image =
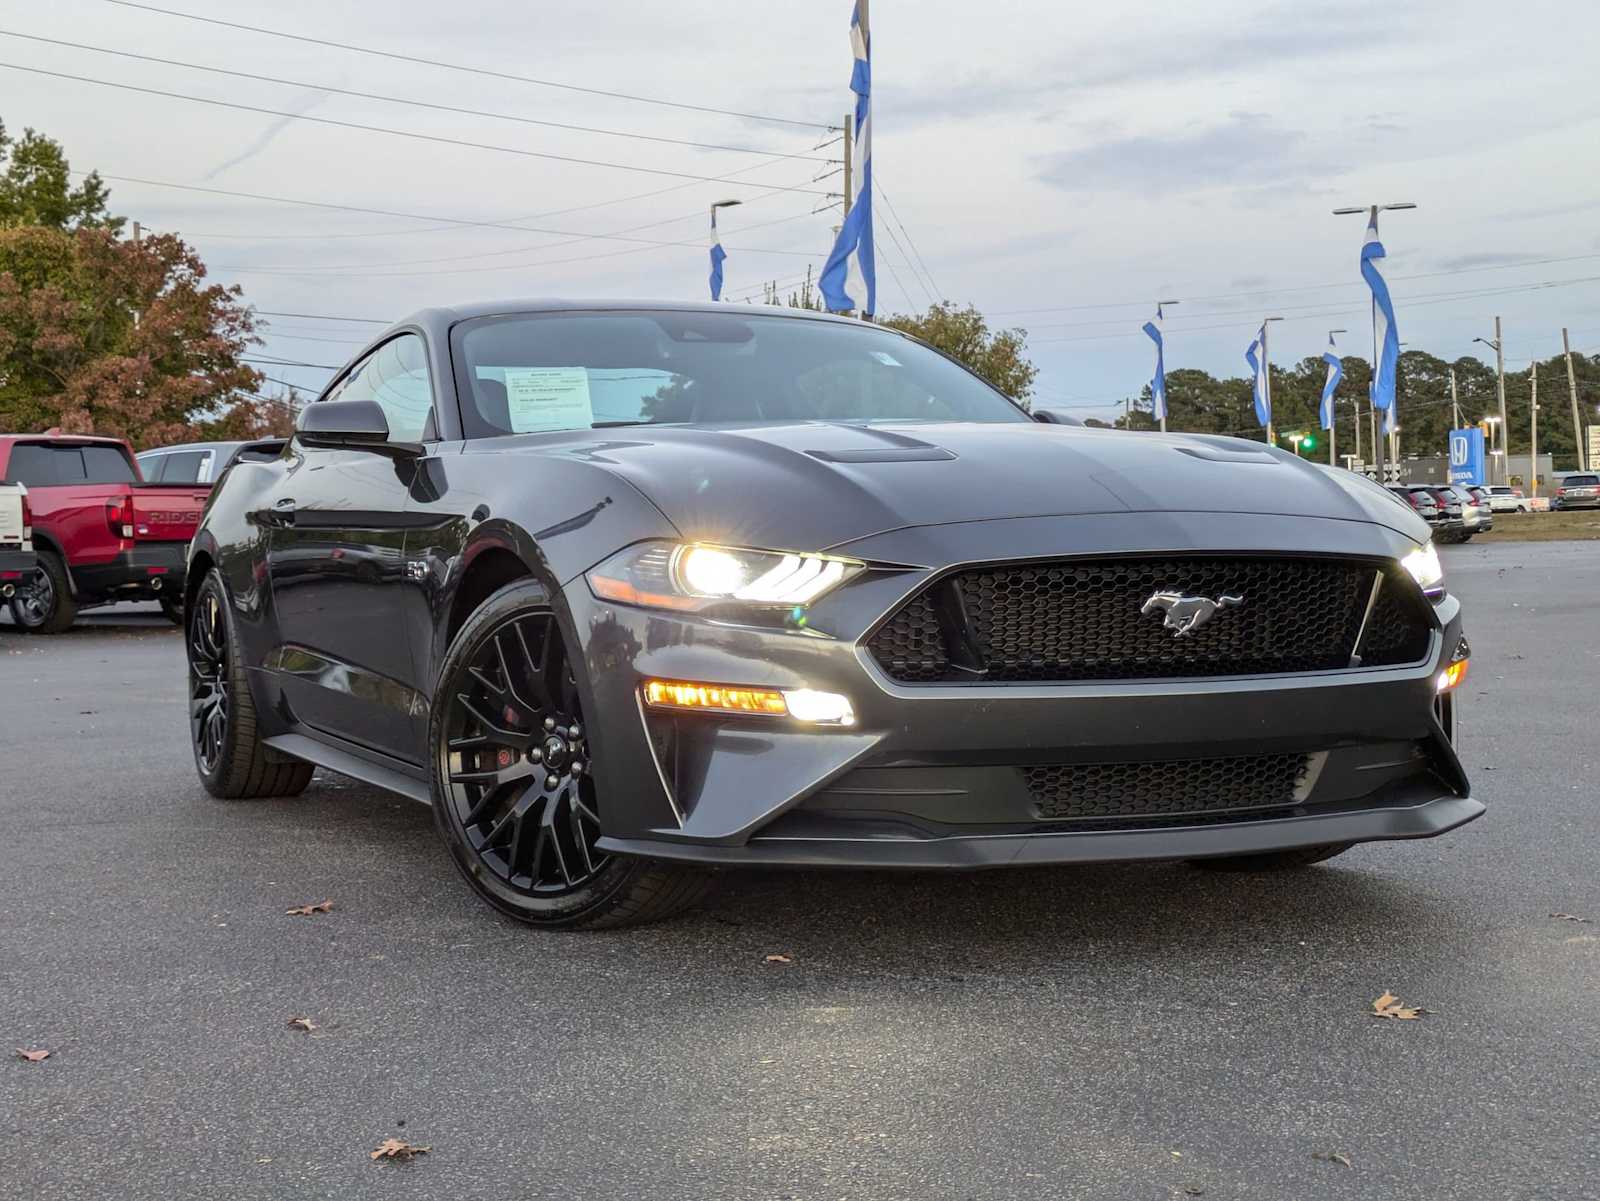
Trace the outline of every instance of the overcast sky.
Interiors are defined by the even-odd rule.
[[[1127,5],[880,0],[874,4],[874,171],[899,217],[877,204],[880,312],[921,309],[935,292],[1027,329],[1041,397],[1075,406],[1112,405],[1147,381],[1153,354],[1139,327],[1157,296],[1183,300],[1168,318],[1167,365],[1242,376],[1244,349],[1264,313],[1282,313],[1271,348],[1278,364],[1321,352],[1330,326],[1353,353],[1371,354],[1365,290],[1357,271],[1361,219],[1329,215],[1333,207],[1403,199],[1421,205],[1382,224],[1402,339],[1452,359],[1503,315],[1512,365],[1557,351],[1566,324],[1578,350],[1600,351],[1600,7],[1571,0],[1273,3],[1245,0]],[[251,80],[3,36],[1,62],[242,105],[618,166],[590,165],[328,125],[9,70],[0,71],[0,116],[13,131],[29,124],[64,142],[75,168],[150,181],[379,210],[391,215],[324,209],[112,180],[114,211],[189,239],[214,271],[261,309],[317,315],[275,319],[263,355],[338,365],[373,326],[327,321],[328,316],[392,319],[424,305],[507,295],[705,297],[707,204],[735,196],[747,203],[722,215],[728,296],[741,297],[821,265],[837,216],[822,193],[840,188],[823,130],[615,98],[388,59],[89,0],[9,1],[0,29],[290,81]],[[848,110],[850,0],[430,2],[156,0],[161,7],[511,75],[827,126]],[[482,111],[477,117],[334,93],[329,87]],[[313,389],[330,374],[314,367],[262,368]],[[651,135],[660,142],[553,128],[529,120]]]

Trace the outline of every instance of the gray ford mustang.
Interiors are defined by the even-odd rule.
[[[432,804],[443,843],[473,889],[499,910],[536,925],[594,926],[655,919],[693,902],[716,866],[957,868],[1177,858],[1233,869],[1305,866],[1362,841],[1434,836],[1480,815],[1452,742],[1468,647],[1424,522],[1375,484],[1245,440],[1094,430],[1034,419],[960,365],[912,338],[861,322],[769,308],[649,303],[499,302],[422,312],[380,334],[307,409],[280,458],[238,464],[214,491],[190,554],[185,610],[194,759],[206,789],[227,799],[298,793],[319,765]]]

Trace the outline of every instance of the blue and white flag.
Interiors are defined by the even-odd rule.
[[[850,87],[855,96],[854,181],[858,189],[817,282],[829,312],[860,310],[869,317],[875,313],[876,289],[872,213],[870,69],[870,31],[867,0],[856,0],[850,33],[854,64]]]
[[[1142,328],[1155,344],[1156,352],[1156,366],[1151,385],[1152,401],[1152,418],[1159,423],[1165,420],[1167,413],[1167,399],[1164,369],[1164,349],[1161,323],[1163,319],[1162,307],[1159,303],[1155,321],[1145,323]]]
[[[727,256],[721,244],[717,228],[716,207],[712,207],[710,214],[710,273],[709,280],[711,300],[719,302],[723,283],[723,264]]]
[[[1335,418],[1334,402],[1337,388],[1342,379],[1342,362],[1340,357],[1335,351],[1335,337],[1330,333],[1329,338],[1329,347],[1322,357],[1328,368],[1327,376],[1322,394],[1320,407],[1321,427],[1325,430],[1333,429]]]
[[[1399,341],[1392,301],[1385,281],[1380,272],[1377,260],[1385,257],[1386,253],[1378,235],[1377,214],[1372,212],[1360,258],[1360,270],[1372,293],[1374,320],[1374,342],[1377,359],[1374,369],[1372,402],[1375,407],[1386,411],[1392,408],[1395,398],[1399,345]]]
[[[1266,331],[1264,323],[1245,353],[1246,362],[1251,367],[1255,411],[1260,425],[1265,428],[1270,425],[1272,416],[1267,376],[1268,364],[1265,353]]]

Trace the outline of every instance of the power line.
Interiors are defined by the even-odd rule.
[[[336,365],[327,365],[263,356],[253,356],[243,355],[239,356],[242,361],[280,366],[312,368],[330,371],[335,371],[341,369]]]
[[[0,35],[151,63],[362,99],[409,106],[460,115],[494,119],[584,133],[647,141],[697,149],[773,156],[773,151],[566,123],[410,99],[235,70],[0,29]],[[812,154],[786,153],[776,157],[816,162],[836,161]]]
[[[391,319],[379,319],[343,316],[262,310],[252,310],[257,314],[263,316],[275,316],[317,321],[350,322],[386,325],[392,324]]]
[[[634,226],[604,234],[575,234],[560,241],[476,253],[409,260],[385,260],[344,264],[319,264],[311,266],[273,264],[270,273],[316,275],[363,269],[369,267],[394,267],[459,262],[470,259],[498,257],[547,250],[597,239],[635,241],[650,245],[703,246],[700,242],[631,239],[622,236],[636,231],[676,223],[696,217],[704,220],[706,216],[704,209],[696,212]],[[436,271],[402,272],[383,271],[385,275],[424,275],[509,270],[548,264],[549,260],[535,260],[527,263]],[[744,231],[763,228],[806,218],[812,214],[802,213],[742,227]],[[799,252],[730,246],[726,249],[765,253],[795,254]],[[216,269],[255,271],[259,269],[215,264]]]
[[[806,121],[771,115],[759,114],[569,84],[397,53],[234,22],[127,0],[105,0],[111,4],[224,27],[398,61],[479,75],[486,77],[616,99],[824,131],[832,131],[835,127],[822,122]]]
[[[918,248],[912,239],[890,198],[875,177],[873,186],[887,206],[891,216],[900,229],[913,253],[917,264],[931,286],[931,292],[943,297],[942,290],[938,288]]]
[[[730,180],[725,176],[712,176],[569,156],[371,125],[216,99],[199,97],[0,61],[0,67],[45,76],[182,101],[340,128],[525,157],[703,182],[729,182],[741,187],[772,187],[768,185]],[[815,189],[794,187],[781,189],[809,195],[827,195]]]
[[[1600,258],[1600,254],[1577,255],[1456,269],[1410,275],[1387,276],[1389,282],[1429,279],[1490,271],[1579,261]],[[1184,296],[1184,300],[1193,302],[1284,294],[1342,287],[1365,286],[1361,279],[1315,285],[1301,285],[1231,293]],[[1039,312],[1089,311],[1116,308],[1147,307],[1154,302],[1148,298],[1135,301],[1044,307],[993,312],[991,316],[1006,316]]]
[[[579,240],[617,240],[649,246],[702,246],[696,242],[673,242],[634,238],[618,234],[586,234],[492,221],[421,215],[411,213],[328,202],[290,198],[101,173],[100,179],[150,186],[338,211],[395,217],[411,220],[444,222],[450,225],[539,233]],[[743,252],[803,255],[807,252],[744,247]],[[244,268],[232,268],[238,270],[256,270]]]

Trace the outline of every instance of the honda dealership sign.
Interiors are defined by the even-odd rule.
[[[1486,483],[1485,468],[1485,444],[1483,432],[1479,427],[1449,431],[1449,479],[1452,484],[1480,485]]]

